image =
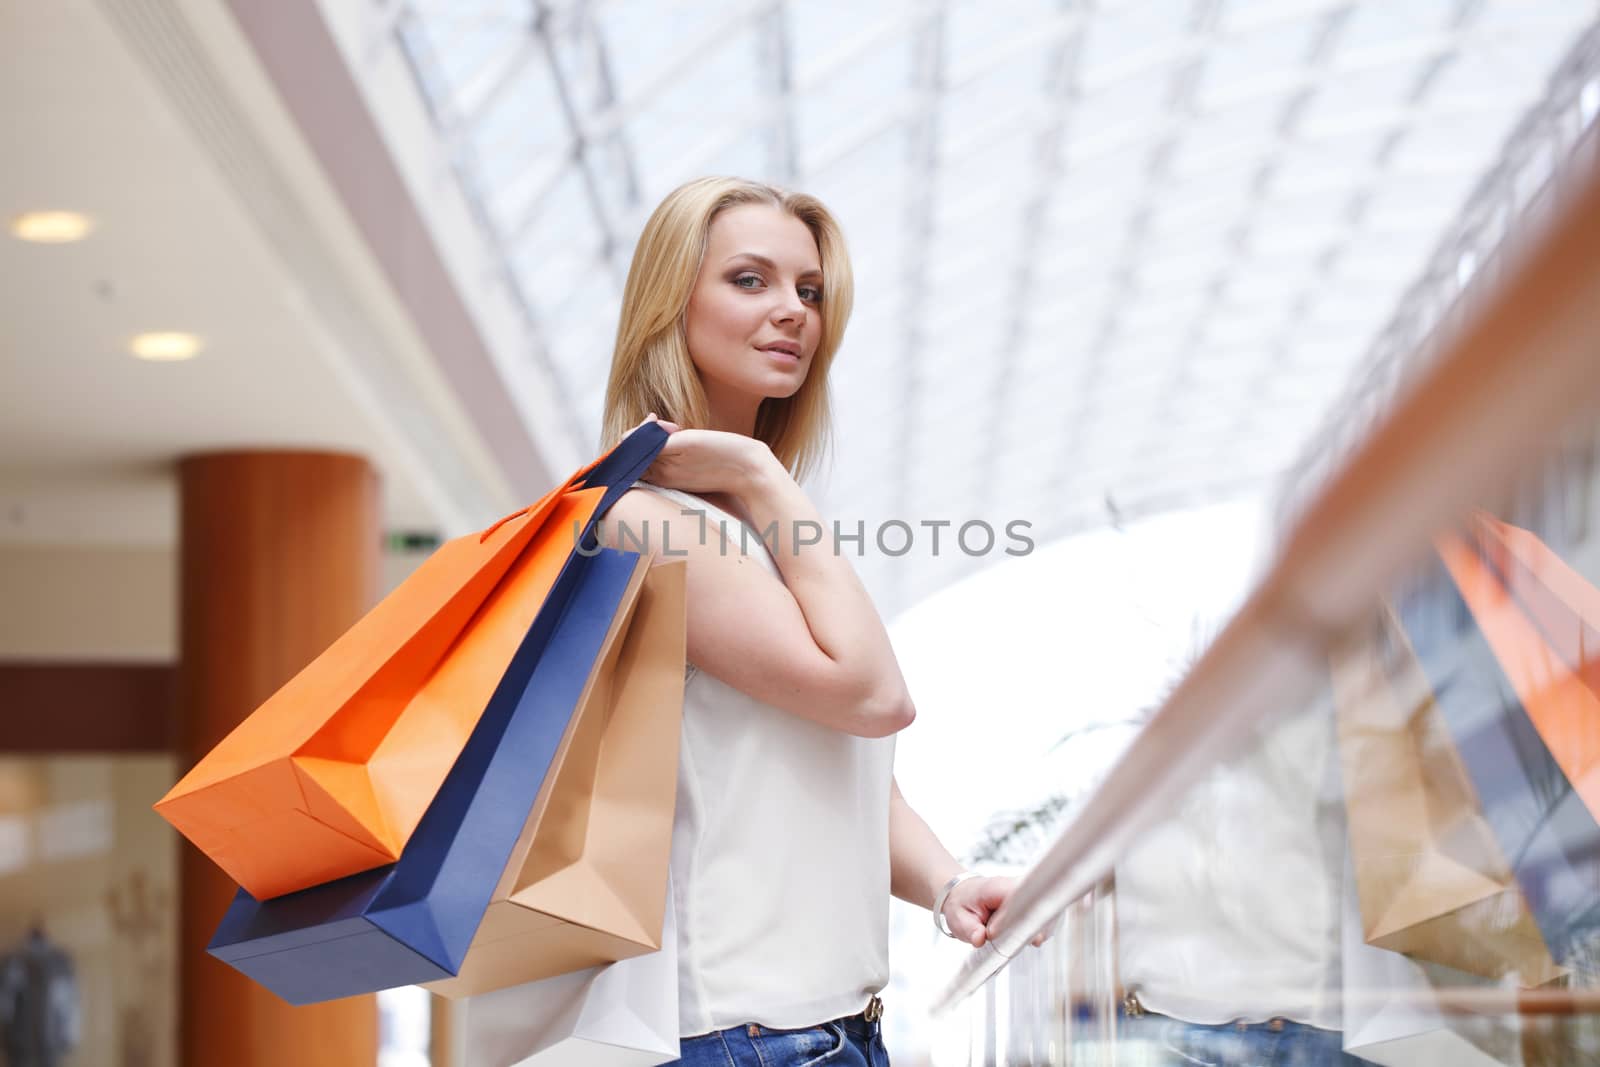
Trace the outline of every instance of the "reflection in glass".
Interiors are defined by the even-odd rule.
[[[7,1064],[47,1067],[162,1067],[176,1063],[176,839],[149,807],[175,776],[175,761],[167,755],[0,758],[0,1025]]]

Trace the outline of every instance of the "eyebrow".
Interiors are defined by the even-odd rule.
[[[730,257],[724,262],[729,263],[739,260],[747,260],[755,262],[771,270],[777,270],[777,264],[769,258],[757,253],[742,252]],[[822,276],[821,268],[809,268],[800,272],[799,277]]]

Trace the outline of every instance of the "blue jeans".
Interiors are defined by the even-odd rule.
[[[852,1016],[812,1027],[794,1030],[777,1030],[751,1024],[681,1040],[680,1059],[665,1067],[890,1067],[879,1023],[869,1023],[859,1016]]]
[[[1119,1016],[1119,1050],[1135,1042],[1141,1047],[1137,1056],[1128,1055],[1129,1061],[1161,1067],[1372,1067],[1369,1063],[1342,1051],[1342,1034],[1283,1019],[1265,1023],[1204,1025],[1146,1012],[1135,1017]]]

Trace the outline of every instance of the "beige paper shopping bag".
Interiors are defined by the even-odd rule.
[[[1361,1060],[1389,1067],[1508,1067],[1521,1064],[1519,1024],[1515,1015],[1444,1010],[1442,996],[1465,991],[1487,992],[1498,985],[1493,980],[1426,961],[1420,961],[1368,943],[1363,932],[1363,920],[1352,882],[1352,873],[1347,866],[1341,901],[1341,1008],[1344,1051]]]
[[[1433,699],[1432,691],[1398,622],[1385,613],[1375,640],[1336,653],[1332,669],[1351,852],[1366,943],[1492,979],[1513,973],[1524,987],[1542,984],[1564,973],[1553,961],[1485,817],[1475,791]]]
[[[544,791],[539,797],[457,977],[428,984],[426,988],[448,997],[475,995],[650,952],[661,947],[680,740],[685,659],[684,564],[670,563],[651,567],[630,618],[618,629],[591,679]]]
[[[472,1067],[650,1067],[680,1058],[676,930],[669,882],[661,950],[477,996],[465,1001],[466,1064]]]

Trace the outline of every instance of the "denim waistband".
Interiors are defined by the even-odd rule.
[[[1241,1016],[1227,1021],[1216,1023],[1201,1023],[1151,1011],[1143,1006],[1133,994],[1129,994],[1117,1006],[1117,1017],[1124,1023],[1173,1023],[1199,1030],[1229,1030],[1243,1033],[1259,1031],[1274,1033],[1292,1032],[1337,1033],[1281,1016],[1258,1020],[1251,1020]]]
[[[873,995],[867,1009],[862,1012],[847,1016],[838,1017],[816,1025],[828,1027],[838,1027],[849,1036],[867,1040],[881,1033],[881,1021],[883,1014],[882,1001]],[[744,1024],[726,1031],[742,1030],[752,1037],[765,1033],[775,1034],[788,1033],[792,1031],[769,1028],[758,1024]]]

